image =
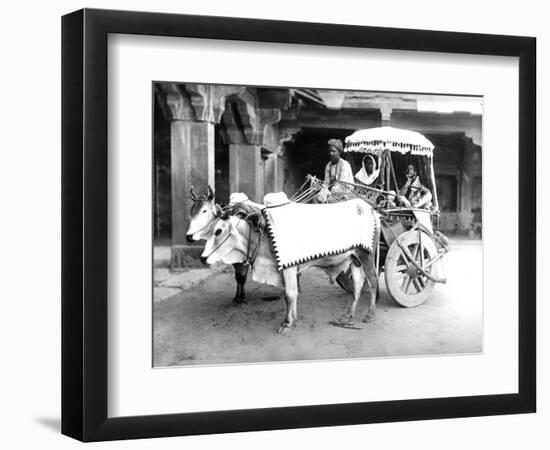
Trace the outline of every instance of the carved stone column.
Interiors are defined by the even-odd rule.
[[[261,202],[264,194],[264,164],[261,152],[261,146],[257,145],[243,144],[231,144],[229,147],[230,192],[243,192],[252,200],[256,202]]]
[[[278,126],[276,130],[274,124],[278,123],[281,117],[281,112],[277,109],[256,108],[253,104],[241,100],[235,103],[235,110],[225,120],[231,140],[229,163],[230,192],[243,192],[253,201],[262,202],[264,193],[272,191],[273,179],[268,175],[266,184],[266,169],[271,170],[274,160],[272,154],[276,154],[280,148],[278,142]]]
[[[171,114],[171,172],[172,194],[172,232],[171,269],[178,269],[198,263],[201,247],[186,241],[186,235],[189,225],[189,214],[192,204],[188,194],[192,185],[199,192],[207,193],[207,185],[214,186],[215,164],[215,124],[223,114],[226,97],[243,89],[239,87],[168,83],[160,85],[165,97],[165,102]]]
[[[288,164],[288,158],[289,158],[287,145],[291,144],[302,130],[298,123],[297,122],[288,123],[283,126],[279,123],[279,146],[280,150],[277,155],[277,158],[274,164],[278,168],[276,169],[275,186],[274,191],[282,191],[290,196],[294,194],[299,185],[294,186],[294,180]]]
[[[214,124],[207,122],[180,120],[173,120],[171,124],[171,156],[172,178],[172,245],[181,245],[186,244],[186,235],[189,225],[189,212],[193,202],[189,197],[190,186],[194,186],[197,192],[207,193],[207,185],[214,186]]]
[[[279,192],[283,190],[284,180],[284,162],[279,154],[269,154],[264,164],[265,166],[265,173],[264,194],[271,192]]]
[[[393,109],[391,105],[387,104],[383,104],[380,108],[381,118],[381,125],[384,126],[390,126],[391,124],[391,117]]]
[[[474,158],[474,150],[473,146],[469,140],[465,140],[464,145],[464,150],[460,173],[460,192],[458,216],[458,226],[460,231],[467,231],[471,230],[474,213],[472,213],[472,173]]]

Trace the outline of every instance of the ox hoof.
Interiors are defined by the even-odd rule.
[[[246,299],[234,298],[233,301],[234,306],[239,307],[247,303]]]
[[[289,333],[292,326],[288,324],[284,323],[278,328],[277,333],[280,334],[287,334]]]
[[[375,320],[374,316],[367,315],[364,319],[363,322],[367,324],[373,324]]]
[[[351,324],[353,319],[353,316],[345,314],[338,319],[338,321],[342,324]]]

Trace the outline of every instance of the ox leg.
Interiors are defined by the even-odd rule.
[[[373,323],[375,318],[376,308],[376,304],[378,293],[378,275],[374,262],[374,257],[372,253],[365,254],[365,262],[363,265],[368,285],[369,303],[368,309],[364,321],[366,323]]]
[[[350,302],[346,311],[340,319],[340,322],[346,323],[350,323],[355,316],[357,304],[359,300],[363,286],[365,282],[365,274],[363,268],[352,263],[350,266],[354,289],[353,298]]]
[[[285,292],[286,312],[285,317],[280,326],[277,332],[281,333],[289,329],[294,325],[297,318],[297,300],[298,296],[297,269],[294,267],[283,270],[283,275],[285,286]]]
[[[245,292],[244,288],[247,278],[248,266],[242,263],[233,263],[235,273],[235,277],[237,285],[237,290],[233,302],[238,305],[246,303]]]

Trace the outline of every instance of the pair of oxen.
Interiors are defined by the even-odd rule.
[[[293,327],[297,319],[297,303],[299,291],[299,274],[308,268],[315,267],[322,269],[329,277],[331,284],[343,270],[351,274],[353,289],[352,298],[339,321],[344,327],[352,324],[363,286],[367,282],[369,299],[368,308],[364,323],[374,322],[376,300],[378,288],[378,272],[375,260],[380,234],[379,220],[374,230],[373,247],[370,251],[359,247],[337,254],[322,257],[279,270],[276,263],[271,240],[265,231],[266,226],[262,211],[263,205],[248,201],[245,195],[243,201],[231,202],[229,206],[223,209],[215,203],[214,191],[208,186],[208,195],[197,195],[191,187],[190,194],[193,204],[190,213],[190,223],[187,235],[188,241],[206,240],[201,258],[202,262],[209,265],[221,262],[234,265],[237,290],[233,301],[237,304],[245,303],[245,285],[249,268],[251,266],[253,280],[275,286],[285,287],[286,314],[277,332],[285,332]],[[364,203],[361,208],[373,210],[369,204],[361,200],[352,200]]]

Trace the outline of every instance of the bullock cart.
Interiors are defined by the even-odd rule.
[[[417,132],[389,127],[381,127],[357,131],[346,138],[344,150],[346,157],[355,167],[364,170],[363,183],[356,179],[355,184],[337,181],[326,187],[317,177],[308,176],[306,182],[293,197],[293,201],[308,202],[315,199],[328,202],[337,202],[359,197],[373,206],[380,215],[381,235],[377,256],[379,274],[383,272],[387,289],[391,297],[401,306],[412,307],[420,305],[429,298],[436,284],[446,282],[443,272],[443,258],[448,249],[448,239],[437,229],[439,210],[433,164],[434,146],[426,137]],[[403,188],[407,181],[405,174],[411,164],[414,169],[419,181],[426,197],[422,199],[422,192],[414,192],[415,186],[407,190],[408,198],[417,194],[414,203],[408,200]],[[338,284],[348,292],[353,292],[353,284],[349,272],[342,272],[337,278]],[[369,170],[365,171],[365,162],[369,158]]]

